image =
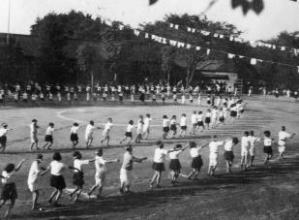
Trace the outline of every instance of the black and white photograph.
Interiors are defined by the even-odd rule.
[[[60,219],[89,220],[99,219],[126,220],[290,220],[299,219],[299,4],[298,0],[77,0],[1,0],[0,5],[0,219],[37,220],[41,219],[52,220]]]

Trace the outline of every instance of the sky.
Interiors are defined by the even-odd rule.
[[[10,32],[13,33],[26,34],[30,34],[30,27],[35,21],[37,17],[44,17],[48,12],[66,13],[73,9],[79,11],[93,15],[95,17],[100,15],[113,20],[119,20],[136,27],[141,23],[148,22],[152,22],[163,19],[167,15],[172,13],[179,14],[187,13],[197,15],[201,14],[206,8],[211,0],[160,0],[154,5],[150,7],[147,0],[1,0],[0,7],[0,32],[8,32],[8,9],[9,1],[11,1]],[[235,9],[231,9],[231,0],[218,0],[216,4],[207,12],[207,18],[213,21],[224,21],[235,25],[239,29],[244,32],[243,37],[248,40],[253,40],[268,39],[276,36],[279,32],[286,31],[292,32],[299,31],[299,3],[288,0],[264,0],[265,4],[265,9],[259,16],[251,11],[244,17],[241,8]]]

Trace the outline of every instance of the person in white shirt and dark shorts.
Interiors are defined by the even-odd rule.
[[[179,160],[179,156],[186,148],[187,147],[183,148],[181,144],[176,144],[173,149],[174,151],[169,153],[169,155],[170,161],[169,166],[171,177],[171,183],[174,187],[177,182],[179,176],[181,172],[181,164]]]
[[[73,170],[73,183],[76,187],[76,188],[70,195],[71,199],[76,193],[76,196],[74,200],[75,203],[79,198],[83,188],[84,183],[85,185],[84,178],[83,167],[84,165],[88,165],[89,163],[95,161],[93,160],[84,160],[82,159],[82,155],[79,151],[75,151],[73,154],[74,161],[73,162],[73,166],[68,167]]]
[[[79,128],[79,124],[78,123],[74,123],[72,127],[71,128],[70,135],[70,139],[73,145],[73,149],[74,148],[78,145],[79,141],[78,132]]]
[[[154,174],[150,182],[150,187],[152,190],[155,181],[156,183],[157,188],[160,188],[160,184],[162,172],[165,171],[165,167],[164,163],[166,155],[171,152],[176,151],[174,150],[168,150],[164,149],[164,145],[162,141],[157,141],[157,144],[156,142],[157,147],[155,150],[154,156],[153,163],[152,167],[154,171]]]
[[[191,142],[189,143],[190,151],[190,155],[192,159],[191,166],[192,170],[190,174],[188,175],[188,179],[191,180],[197,180],[198,178],[199,173],[203,165],[203,161],[200,152],[202,149],[202,148],[206,146],[207,144],[206,145],[198,146],[197,145],[195,142]]]
[[[59,206],[58,202],[61,197],[63,191],[66,187],[65,178],[64,180],[63,172],[67,167],[64,163],[60,162],[62,159],[62,158],[59,152],[55,152],[53,155],[53,159],[49,165],[47,169],[42,175],[50,171],[51,176],[50,177],[50,186],[54,188],[54,190],[51,195],[48,201],[51,204],[55,196],[55,200],[54,204],[55,206]]]
[[[128,141],[127,145],[128,144],[130,144],[133,138],[132,130],[134,129],[134,124],[133,120],[130,120],[127,126],[124,138],[120,141],[120,145],[121,144],[125,141]]]
[[[51,147],[53,144],[54,139],[53,141],[54,125],[54,123],[50,122],[48,128],[46,129],[45,142],[46,142],[44,146],[43,145],[43,149],[51,150]]]
[[[4,216],[5,218],[9,216],[11,211],[15,204],[15,202],[18,196],[17,191],[16,185],[13,179],[15,179],[13,177],[16,172],[19,171],[25,161],[25,159],[22,159],[16,167],[15,164],[11,163],[7,164],[3,171],[1,175],[2,189],[0,203],[0,209],[9,199],[10,201],[10,206],[9,204],[8,209],[6,212]]]

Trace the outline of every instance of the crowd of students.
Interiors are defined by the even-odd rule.
[[[49,165],[44,169],[43,154],[38,154],[36,159],[32,163],[30,167],[27,181],[27,185],[32,194],[32,210],[44,210],[38,204],[39,194],[42,187],[38,183],[40,178],[47,173],[50,172],[50,186],[54,189],[47,201],[57,207],[62,194],[66,187],[64,172],[70,169],[73,173],[72,183],[76,189],[70,193],[71,200],[77,201],[81,195],[85,182],[84,178],[83,167],[93,163],[95,167],[95,182],[86,195],[91,196],[94,191],[97,190],[97,198],[100,198],[105,184],[105,179],[107,171],[106,164],[120,162],[120,159],[105,159],[103,148],[97,150],[94,158],[86,159],[82,159],[82,154],[78,151],[73,151],[73,165],[68,165],[62,162],[62,158],[60,152],[55,152]],[[178,182],[179,176],[191,180],[197,180],[203,164],[203,159],[201,153],[204,147],[209,147],[209,156],[208,175],[214,176],[219,162],[219,149],[222,145],[224,149],[223,157],[226,163],[226,169],[227,173],[231,173],[235,154],[234,150],[240,139],[236,137],[229,137],[222,140],[216,136],[212,136],[210,141],[205,144],[199,145],[192,141],[184,147],[180,144],[176,144],[172,149],[164,149],[164,145],[162,141],[157,141],[154,153],[152,167],[154,173],[149,186],[151,190],[155,186],[159,189],[162,175],[165,170],[165,162],[167,155],[170,159],[169,166],[169,171],[171,175],[171,183],[174,187]],[[241,170],[245,170],[253,166],[255,155],[257,142],[263,142],[265,158],[264,163],[266,167],[269,167],[269,162],[273,155],[274,140],[271,135],[271,131],[265,131],[263,137],[255,137],[253,131],[249,132],[247,130],[241,138]],[[12,178],[21,168],[26,159],[24,159],[16,166],[12,163],[7,164],[0,177],[3,185],[1,194],[0,209],[8,200],[10,203],[5,215],[9,215],[14,205],[17,198],[17,192],[16,185]],[[130,188],[132,181],[132,172],[134,163],[141,163],[149,158],[145,157],[135,157],[132,146],[128,145],[125,150],[119,175],[120,181],[120,187],[119,189],[121,194],[130,192]],[[287,132],[284,125],[278,135],[278,145],[279,157],[282,158],[285,152],[287,140],[291,139],[295,134],[291,134]],[[180,154],[188,148],[191,159],[191,172],[188,174],[182,174],[182,166],[180,162]]]
[[[23,86],[19,84],[13,85],[8,85],[0,87],[0,103],[4,104],[8,102],[38,104],[46,102],[58,103],[82,101],[90,102],[95,101],[117,101],[121,102],[125,99],[133,101],[139,100],[143,102],[149,99],[155,102],[158,98],[164,102],[172,97],[175,100],[182,95],[196,96],[200,94],[233,94],[235,90],[231,87],[226,88],[226,84],[219,82],[214,83],[202,83],[195,86],[186,88],[180,83],[173,85],[159,83],[157,84],[150,83],[125,85],[115,84],[117,83],[102,85],[98,84],[94,86],[86,85],[67,86],[55,85],[41,85],[37,83],[33,83]]]
[[[163,139],[184,137],[188,134],[188,130],[190,131],[189,135],[195,135],[199,132],[206,130],[212,129],[219,125],[223,124],[228,121],[233,121],[236,119],[240,118],[244,111],[245,103],[240,99],[232,97],[227,98],[225,97],[217,96],[216,98],[212,98],[207,97],[206,101],[209,107],[206,112],[200,111],[195,111],[188,117],[184,112],[179,118],[175,115],[170,116],[164,115],[162,117],[162,133],[161,135]],[[142,139],[147,140],[151,129],[151,116],[148,112],[145,116],[141,115],[139,116],[136,125],[133,120],[129,120],[128,124],[124,132],[124,137],[119,144],[127,143],[125,144],[130,144],[134,141],[136,143],[140,143]],[[85,140],[86,148],[89,148],[93,142],[93,136],[96,129],[102,129],[102,137],[100,143],[103,144],[110,145],[111,135],[111,131],[113,127],[113,120],[110,116],[104,126],[96,126],[94,121],[91,121],[86,125],[84,138]],[[33,119],[30,125],[30,142],[31,140],[30,150],[40,150],[39,143],[39,132],[40,127],[37,119]],[[44,143],[41,150],[51,150],[54,140],[55,124],[51,121],[45,130]],[[7,142],[7,134],[12,130],[8,128],[8,123],[2,123],[0,130],[0,151],[4,152],[6,150]],[[78,134],[80,127],[79,123],[73,123],[70,129],[70,140],[74,149],[79,143],[79,136]],[[133,132],[136,128],[136,137],[133,139]]]
[[[165,170],[165,161],[167,156],[170,158],[169,169],[171,176],[171,184],[175,186],[178,182],[179,177],[183,177],[193,181],[197,179],[203,165],[202,150],[206,147],[209,149],[208,164],[208,175],[212,176],[215,175],[219,159],[219,148],[223,146],[227,173],[231,173],[235,154],[234,150],[236,145],[240,142],[241,148],[241,169],[245,170],[253,165],[256,152],[256,142],[263,142],[264,147],[263,151],[265,155],[264,163],[266,167],[269,167],[269,162],[273,155],[274,140],[271,135],[271,131],[265,131],[263,137],[256,137],[253,131],[246,131],[239,142],[239,137],[230,137],[222,139],[216,136],[212,136],[210,141],[205,144],[201,145],[191,142],[185,146],[177,144],[171,149],[164,149],[163,141],[158,141],[154,152],[152,168],[154,172],[149,185],[151,189],[155,186],[160,187],[162,174]],[[72,183],[76,189],[69,194],[73,200],[77,201],[82,193],[85,182],[83,170],[83,167],[93,162],[95,167],[94,184],[87,193],[88,197],[92,195],[94,191],[97,191],[97,197],[100,197],[104,186],[107,169],[106,164],[120,162],[119,158],[111,159],[105,159],[104,152],[102,148],[96,152],[95,158],[83,159],[81,153],[75,149],[79,142],[78,130],[80,128],[78,123],[74,123],[70,130],[70,141],[74,149],[73,156],[73,164],[66,164],[61,162],[62,158],[59,152],[54,152],[52,162],[46,167],[44,167],[43,160],[43,155],[39,153],[36,159],[32,163],[29,172],[27,182],[28,188],[32,193],[32,210],[44,210],[38,204],[39,197],[41,186],[38,185],[38,179],[49,172],[50,174],[50,186],[54,188],[49,198],[48,202],[58,207],[60,198],[66,187],[66,183],[64,177],[64,172],[70,169],[73,173],[73,179]],[[211,129],[227,121],[232,121],[242,117],[245,104],[240,99],[230,98],[223,98],[219,96],[215,100],[207,99],[207,104],[211,105],[211,109],[209,109],[204,113],[200,111],[194,111],[189,119],[189,124],[186,113],[181,115],[179,122],[176,121],[176,116],[174,115],[169,119],[167,115],[162,116],[162,138],[184,137],[188,130],[190,135],[196,135],[204,129]],[[146,113],[146,117],[139,116],[136,127],[131,119],[126,128],[124,137],[120,143],[127,145],[122,161],[119,174],[120,182],[120,193],[129,193],[132,180],[133,163],[140,163],[148,159],[147,157],[135,157],[131,144],[134,140],[137,143],[149,137],[151,128],[151,115]],[[5,215],[9,215],[14,205],[17,198],[17,192],[16,185],[12,178],[21,168],[25,160],[23,160],[17,165],[11,163],[7,164],[0,177],[3,184],[0,203],[0,208],[10,199],[10,204]],[[103,129],[101,143],[110,144],[110,133],[113,126],[112,118],[109,118],[103,128],[96,126],[94,122],[90,121],[85,130],[85,142],[87,149],[91,146],[95,129]],[[278,145],[279,157],[283,158],[286,148],[287,140],[292,138],[296,134],[291,134],[287,132],[284,125],[278,135]],[[38,121],[33,118],[30,128],[31,150],[38,149]],[[180,156],[188,147],[191,159],[191,172],[187,174],[182,173],[182,166],[180,162]],[[55,125],[51,122],[46,130],[45,137],[45,142],[43,149],[51,149],[54,137]],[[6,148],[8,125],[4,122],[0,130],[0,140],[2,151]],[[136,137],[133,139],[133,129],[136,128]]]

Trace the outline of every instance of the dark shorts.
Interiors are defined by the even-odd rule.
[[[13,200],[17,199],[18,195],[17,196],[17,191],[15,183],[6,183],[8,184],[4,184],[3,189],[2,187],[1,200]]]
[[[191,167],[194,169],[200,170],[203,165],[203,162],[201,156],[199,156],[192,159]]]
[[[132,132],[125,132],[125,137],[129,137],[132,138]]]
[[[225,119],[223,116],[219,118],[219,121],[223,123]]]
[[[199,121],[197,124],[197,126],[201,127],[205,126],[204,125],[203,121]]]
[[[172,159],[170,160],[169,169],[177,172],[180,172],[182,167],[181,166],[179,159]]]
[[[78,135],[78,134],[73,133],[70,135],[70,139],[72,142],[77,141],[79,140]]]
[[[46,135],[45,137],[45,141],[48,142],[54,143],[53,142],[53,136],[51,135]]]
[[[234,160],[234,156],[233,151],[225,151],[224,154],[224,159],[228,161],[233,161]]]
[[[75,172],[73,175],[73,183],[75,186],[82,187],[84,184],[84,173],[82,172]]]
[[[169,132],[169,127],[163,127],[163,132],[167,132],[165,133]]]
[[[152,166],[153,170],[161,172],[166,170],[165,169],[164,163],[156,163],[154,162]]]
[[[59,190],[64,190],[62,189],[66,188],[66,186],[65,181],[63,176],[57,176],[51,175],[50,180],[50,186],[55,188]]]
[[[6,136],[2,136],[1,138],[0,136],[0,142],[1,146],[5,146],[7,141],[7,137]]]
[[[236,117],[237,116],[237,112],[235,111],[231,111],[230,114],[231,117]]]
[[[206,124],[210,124],[211,120],[210,116],[209,118],[208,116],[206,119],[205,117],[205,122]]]
[[[170,130],[175,131],[177,131],[177,127],[174,123],[172,126],[171,124]]]
[[[267,154],[272,155],[273,153],[272,147],[270,146],[264,146],[264,150],[263,148],[265,154]]]
[[[187,126],[181,126],[181,130],[185,130],[183,131],[187,130]]]

